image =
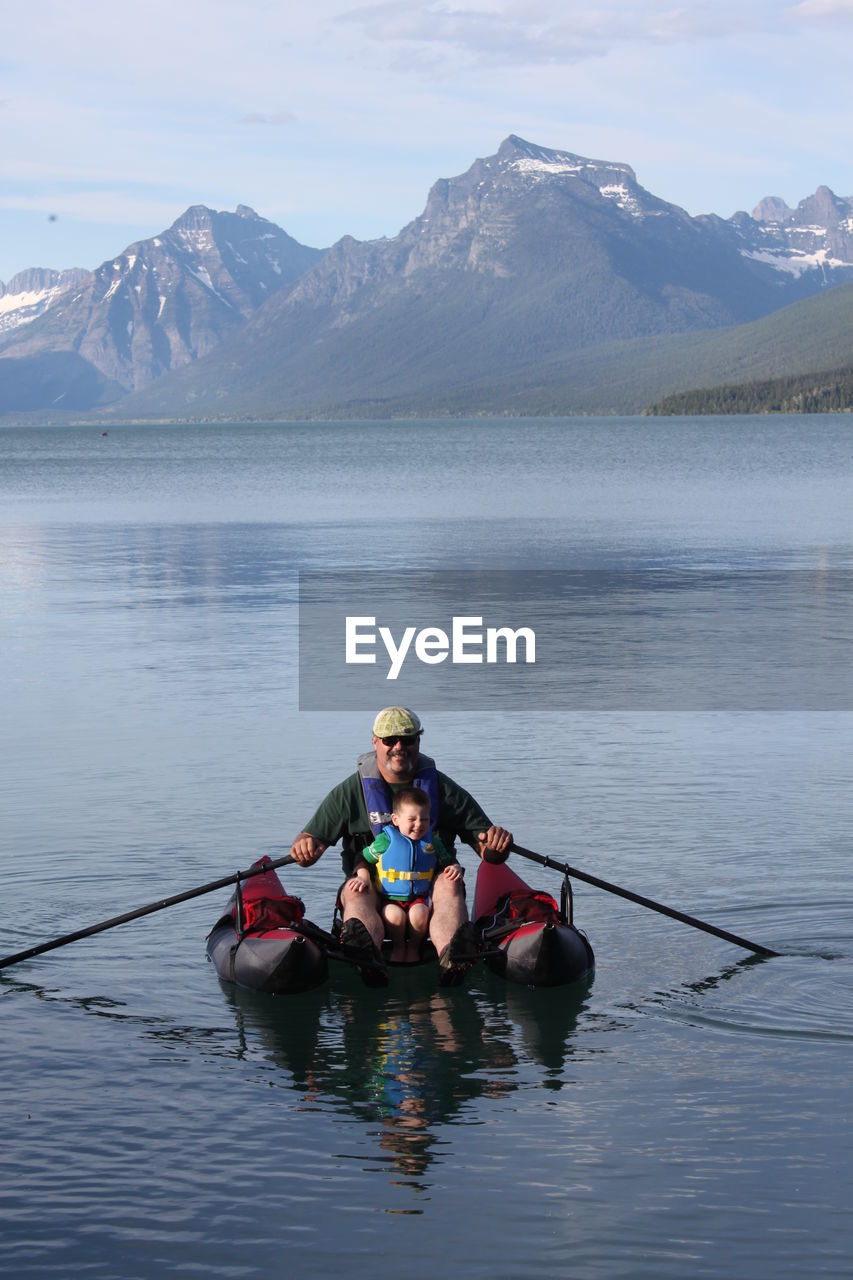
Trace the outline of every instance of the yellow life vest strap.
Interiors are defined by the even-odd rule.
[[[381,875],[384,880],[393,883],[397,881],[430,881],[433,877],[433,871],[399,871],[392,868],[387,869],[381,869]]]

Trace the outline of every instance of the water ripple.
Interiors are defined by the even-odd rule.
[[[849,956],[828,958],[825,954],[804,953],[767,960],[747,959],[724,971],[717,980],[686,984],[682,988],[660,994],[655,1001],[659,1012],[666,1018],[726,1035],[778,1037],[819,1042],[846,1043],[853,1041],[853,960]],[[742,976],[751,971],[750,982],[728,981]]]

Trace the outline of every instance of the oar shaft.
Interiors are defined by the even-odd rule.
[[[710,924],[688,914],[546,856],[539,854],[512,843],[511,850],[521,856],[638,904],[760,955],[768,957],[779,956],[777,952]]]
[[[79,940],[113,928],[188,900],[208,894],[263,873],[292,863],[293,859],[290,854],[266,863],[263,867],[247,869],[158,901],[5,957],[0,959],[0,970]]]

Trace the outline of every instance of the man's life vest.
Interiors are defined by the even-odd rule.
[[[360,756],[357,763],[358,772],[362,785],[369,821],[375,837],[391,820],[391,790],[380,774],[375,751],[371,751]],[[409,784],[426,792],[430,801],[430,826],[433,830],[437,825],[439,804],[437,771],[433,758],[419,754],[415,774]]]
[[[375,866],[382,891],[391,899],[408,900],[427,896],[435,872],[437,860],[435,850],[428,837],[414,841],[404,835],[391,823],[382,828],[390,842],[388,847],[380,856]]]

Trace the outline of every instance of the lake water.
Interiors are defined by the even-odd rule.
[[[299,710],[297,602],[300,571],[379,572],[391,582],[454,571],[589,572],[775,575],[775,638],[798,616],[795,646],[769,644],[760,677],[792,692],[766,711],[749,704],[736,647],[708,650],[717,680],[738,693],[712,711],[625,700],[577,707],[484,694],[479,706],[433,703],[423,746],[523,843],[773,948],[783,955],[767,961],[577,881],[576,917],[597,950],[595,979],[581,990],[527,991],[475,970],[464,989],[440,992],[422,970],[371,993],[346,971],[313,995],[274,999],[223,988],[204,956],[204,938],[228,894],[205,897],[53,952],[0,973],[2,1129],[0,1266],[11,1277],[306,1276],[582,1277],[586,1280],[849,1276],[853,1001],[851,624],[844,577],[853,569],[853,422],[844,417],[768,419],[569,420],[383,424],[0,430],[3,892],[0,935],[3,955],[239,869],[260,853],[283,854],[319,799],[369,745],[369,711]],[[283,873],[319,924],[328,924],[340,863],[332,851],[312,870]],[[789,664],[813,648],[823,698],[798,700]],[[700,591],[689,627],[692,650],[715,623]],[[522,863],[516,868],[554,891],[560,877]]]

